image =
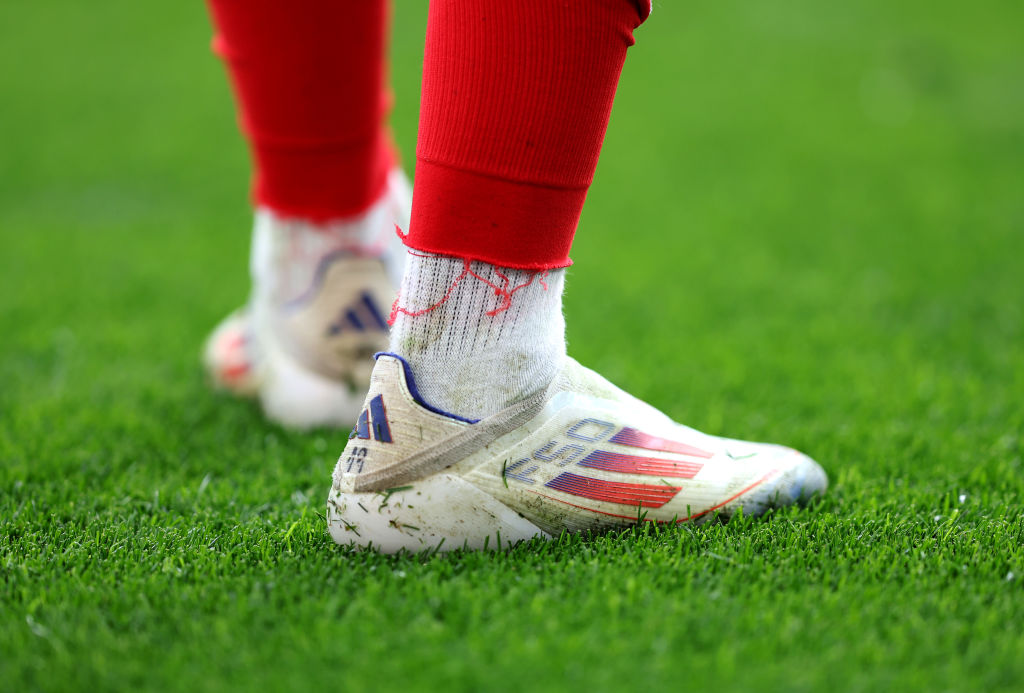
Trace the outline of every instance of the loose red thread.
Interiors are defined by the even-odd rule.
[[[509,309],[511,305],[513,296],[516,292],[529,286],[537,279],[546,291],[548,287],[544,279],[548,274],[548,270],[532,272],[528,280],[518,285],[509,288],[511,281],[506,275],[495,267],[495,272],[502,282],[500,286],[474,272],[471,267],[471,259],[463,258],[464,267],[462,271],[453,281],[441,299],[435,303],[422,310],[411,311],[398,305],[402,295],[397,296],[392,306],[388,320],[388,324],[393,326],[399,314],[415,317],[421,316],[435,310],[447,301],[461,282],[468,276],[477,279],[493,289],[494,293],[501,301],[495,309],[484,313],[489,316],[494,316]],[[430,255],[418,254],[410,250],[409,254],[418,257],[434,257]]]
[[[544,279],[548,274],[550,270],[545,269],[540,275],[538,279],[544,290],[546,291],[548,290],[548,286]]]

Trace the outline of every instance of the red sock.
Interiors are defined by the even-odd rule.
[[[385,85],[385,54],[388,7],[386,0],[335,1],[331,0],[207,0],[218,32],[213,45],[228,65],[239,106],[241,126],[250,144],[255,164],[253,191],[255,202],[286,216],[319,222],[356,215],[368,207],[382,194],[394,157],[384,122],[390,98]]]
[[[649,0],[431,0],[428,20],[412,219],[406,244],[414,248],[523,269],[547,269],[571,265],[568,254],[587,190],[594,173],[626,51],[633,42],[632,32],[650,11]]]

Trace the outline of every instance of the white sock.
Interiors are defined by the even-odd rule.
[[[405,249],[395,235],[391,212],[381,203],[359,217],[322,224],[314,224],[304,220],[279,217],[274,211],[264,208],[256,210],[250,270],[258,295],[268,294],[279,302],[293,298],[313,285],[318,267],[327,258],[342,254],[379,259],[383,264],[386,273],[393,286],[399,285],[405,261]]]
[[[392,310],[391,350],[409,361],[421,397],[428,405],[468,419],[482,419],[542,390],[551,382],[561,366],[566,353],[562,297],[565,270],[529,271],[504,268],[410,249],[399,295]]]
[[[319,224],[296,218],[284,218],[268,208],[257,208],[250,264],[250,270],[257,292],[275,296],[278,300],[289,298],[311,286],[320,261],[336,253],[346,253],[380,259],[393,286],[399,286],[404,269],[406,250],[395,232],[395,223],[408,224],[411,190],[403,174],[396,170],[390,175],[388,191],[367,210],[353,217]]]
[[[251,257],[252,290],[249,305],[255,345],[268,354],[275,352],[280,363],[285,357],[316,376],[349,387],[368,382],[373,363],[371,355],[388,345],[387,312],[402,276],[407,251],[395,233],[396,220],[405,221],[403,190],[408,187],[400,173],[391,176],[396,184],[367,210],[356,216],[320,224],[301,219],[287,219],[268,209],[257,209]]]

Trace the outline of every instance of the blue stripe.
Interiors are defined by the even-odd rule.
[[[361,413],[358,420],[355,431],[358,438],[363,439],[369,439],[370,436],[368,422],[368,412],[364,409]]]
[[[364,331],[364,326],[362,322],[359,318],[355,310],[351,308],[346,310],[345,315],[346,319],[350,325],[359,331]]]
[[[373,301],[371,295],[367,292],[363,292],[362,299],[363,304],[369,312],[379,328],[382,330],[387,331],[389,327],[386,320]]]
[[[382,395],[378,395],[370,401],[370,415],[372,423],[374,436],[375,440],[384,443],[388,443],[392,442],[391,433],[384,406]]]

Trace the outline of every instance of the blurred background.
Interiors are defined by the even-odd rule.
[[[943,12],[931,3],[863,0],[836,8],[791,0],[784,2],[665,3],[656,6],[627,62],[600,167],[579,232],[568,298],[572,347],[606,368],[648,370],[636,355],[675,359],[687,352],[714,361],[716,349],[743,348],[743,363],[700,363],[744,381],[763,359],[792,359],[794,354],[760,354],[796,349],[817,362],[816,379],[863,378],[863,360],[877,359],[880,369],[899,357],[908,334],[916,330],[915,347],[948,355],[945,368],[956,368],[954,351],[971,349],[982,366],[1011,366],[987,350],[1019,334],[1024,166],[1024,57],[1019,4],[993,1]],[[73,338],[85,349],[119,351],[120,365],[188,364],[208,326],[245,296],[249,226],[248,161],[223,70],[208,48],[211,30],[203,8],[190,4],[37,2],[5,2],[0,55],[0,227],[5,347],[9,357]],[[408,167],[412,170],[426,3],[397,3],[392,65],[397,101],[392,121]],[[635,345],[623,359],[597,347],[608,329],[629,332]]]
[[[566,296],[570,354],[689,425],[718,434],[786,442],[822,459],[834,482],[821,517],[837,517],[855,538],[879,516],[930,518],[963,493],[990,508],[1021,499],[1024,382],[1024,5],[1019,2],[722,0],[658,3],[628,57],[605,146],[574,248]],[[224,70],[210,51],[211,27],[200,2],[5,0],[0,9],[0,484],[25,533],[63,524],[115,526],[133,513],[157,513],[175,527],[200,517],[205,526],[288,526],[296,516],[314,522],[346,432],[289,433],[264,422],[255,406],[209,392],[199,369],[199,347],[213,324],[247,297],[249,164]],[[179,631],[162,631],[151,607],[130,602],[111,577],[102,600],[152,636],[130,646],[102,627],[91,587],[73,587],[49,617],[79,625],[64,653],[94,641],[106,664],[67,659],[65,672],[103,672],[119,652],[161,654]],[[391,72],[397,97],[392,123],[410,174],[413,170],[426,3],[396,0]],[[828,681],[827,663],[848,662],[866,677],[892,655],[885,637],[856,644],[827,643],[807,677]],[[183,661],[205,662],[231,641],[226,631],[205,651],[179,651],[157,671],[169,682]],[[901,653],[923,652],[936,623],[910,620]],[[20,620],[0,640],[25,653],[34,641]],[[25,544],[23,560],[47,563],[49,540]],[[817,643],[794,636],[793,653],[816,657]],[[512,660],[501,660],[509,682],[524,674]],[[24,670],[47,671],[47,660],[25,660]],[[56,585],[57,575],[35,576],[36,585]],[[851,604],[873,591],[845,592]],[[937,662],[956,649],[931,650]],[[998,581],[1012,565],[991,568]],[[198,618],[195,636],[210,625]]]
[[[804,0],[659,4],[631,49],[600,165],[578,236],[567,297],[571,348],[574,354],[626,384],[647,388],[678,416],[723,418],[674,395],[679,387],[714,373],[709,391],[763,389],[790,406],[821,407],[837,388],[861,392],[864,407],[883,408],[888,389],[931,388],[937,373],[999,371],[1019,384],[1021,304],[1020,253],[1024,246],[1024,52],[1020,4],[990,0],[970,6],[866,0],[826,7]],[[90,364],[91,392],[124,393],[110,380],[134,376],[149,384],[194,377],[194,355],[209,326],[246,296],[249,227],[248,161],[222,67],[208,49],[212,28],[199,4],[8,0],[0,24],[0,322],[5,396],[40,397],[54,359],[77,357]],[[398,1],[395,16],[392,69],[397,99],[392,123],[412,173],[426,3]],[[646,381],[649,362],[678,363],[678,375]]]

